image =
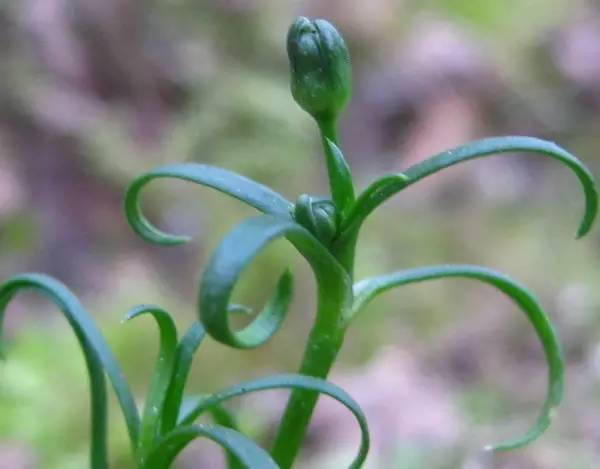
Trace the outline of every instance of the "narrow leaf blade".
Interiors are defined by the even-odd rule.
[[[93,414],[92,423],[92,442],[93,468],[103,468],[107,466],[105,450],[100,447],[106,444],[100,440],[105,439],[106,423],[105,424],[106,400],[103,371],[108,374],[116,394],[127,425],[132,447],[136,447],[139,428],[139,418],[134,399],[117,362],[92,318],[74,294],[63,284],[57,280],[44,274],[34,273],[28,273],[12,277],[0,286],[0,330],[6,307],[15,294],[24,289],[32,289],[41,293],[55,303],[62,311],[75,333],[84,353],[90,377]]]
[[[160,167],[140,176],[128,187],[125,198],[125,214],[134,231],[145,240],[164,245],[177,245],[189,241],[189,237],[169,234],[154,227],[143,214],[139,202],[139,195],[142,188],[154,179],[165,178],[173,178],[192,182],[212,188],[236,198],[265,213],[289,218],[293,205],[279,194],[271,189],[234,172],[212,166],[194,163],[183,163]]]
[[[243,467],[250,469],[278,469],[268,453],[242,434],[226,427],[215,425],[198,424],[179,427],[163,437],[149,457],[146,467],[150,469],[161,469],[168,468],[182,449],[196,438],[207,438],[217,443],[239,460]]]
[[[255,256],[271,242],[282,237],[288,238],[311,264],[316,277],[319,290],[327,293],[318,297],[336,298],[340,297],[349,302],[350,295],[349,278],[337,261],[320,242],[305,229],[293,221],[268,215],[262,215],[245,220],[226,235],[212,257],[205,271],[201,282],[199,296],[199,316],[206,330],[214,339],[231,346],[241,348],[247,348],[259,346],[271,337],[279,328],[286,314],[292,291],[292,278],[290,272],[285,272],[280,278],[274,295],[265,307],[250,324],[240,331],[233,331],[229,324],[228,316],[230,295],[239,277]],[[332,317],[331,321],[338,320]]]
[[[161,308],[151,305],[140,305],[130,310],[126,315],[124,321],[128,321],[142,315],[149,314],[153,316],[159,329],[160,339],[159,352],[153,372],[141,422],[139,441],[137,449],[137,454],[139,459],[142,463],[152,448],[159,433],[159,423],[165,399],[172,375],[175,358],[175,351],[177,343],[177,334],[176,327],[171,316]]]
[[[343,231],[356,230],[369,214],[391,196],[423,178],[450,166],[473,159],[500,153],[533,153],[552,158],[564,164],[573,171],[581,183],[585,198],[585,208],[583,217],[577,232],[577,238],[584,236],[590,229],[596,216],[598,208],[598,195],[595,181],[592,174],[576,157],[552,142],[531,137],[519,136],[508,136],[506,137],[493,137],[475,141],[451,150],[443,152],[412,166],[402,173],[398,174],[396,178],[388,176],[376,181],[359,196],[351,211],[342,227]]]
[[[323,138],[325,151],[327,159],[328,169],[330,176],[332,199],[343,217],[348,211],[354,202],[355,198],[354,186],[350,169],[347,162],[344,157],[340,148],[330,139],[324,136]]]
[[[290,389],[310,391],[328,395],[342,404],[354,415],[361,431],[361,444],[357,455],[349,467],[353,469],[361,467],[368,453],[370,441],[369,432],[366,418],[359,405],[351,396],[342,389],[326,380],[298,374],[278,374],[238,384],[210,395],[199,397],[197,403],[189,408],[186,414],[181,416],[180,423],[184,425],[191,424],[197,417],[214,406],[222,403],[232,398],[255,392],[272,389]]]
[[[536,439],[549,427],[554,411],[561,401],[563,393],[564,381],[564,359],[557,335],[548,316],[541,306],[536,298],[527,288],[505,275],[483,267],[468,265],[440,265],[407,270],[372,278],[366,279],[356,284],[354,314],[358,313],[376,296],[392,288],[412,283],[444,278],[459,277],[477,280],[497,288],[509,297],[521,308],[534,328],[542,345],[548,365],[548,383],[546,397],[536,421],[527,433],[519,438],[492,446],[486,448],[496,451],[510,450],[524,446]]]
[[[166,433],[174,428],[180,411],[184,391],[192,362],[193,356],[205,336],[205,331],[201,324],[194,322],[183,337],[177,346],[173,371],[164,405],[162,420],[162,434]]]

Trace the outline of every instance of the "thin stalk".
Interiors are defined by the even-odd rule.
[[[310,333],[299,372],[301,374],[326,379],[342,346],[350,310],[347,304],[342,298],[334,299],[326,288],[319,292],[319,304],[315,323]],[[272,456],[281,469],[290,469],[299,451],[306,434],[311,418],[319,396],[318,393],[302,390],[294,390],[290,396],[276,436],[272,452]],[[350,171],[342,155],[336,160],[328,141],[338,144],[335,119],[317,119],[323,143],[333,201],[343,217],[347,208],[354,200],[354,193]],[[339,261],[350,278],[350,286],[352,283],[355,247],[358,231],[341,239],[331,247],[331,252]]]
[[[355,229],[347,234],[333,241],[330,250],[346,271],[353,282],[354,275],[355,252],[359,229]]]
[[[291,395],[281,421],[271,454],[275,461],[281,469],[287,469],[291,468],[305,437],[312,414],[318,399],[318,393],[302,390],[294,390]],[[345,327],[333,327],[321,324],[317,321],[310,333],[299,373],[305,375],[326,379],[342,345],[345,331]],[[342,312],[340,307],[339,316]]]
[[[323,118],[318,120],[317,119],[317,123],[322,137],[326,137],[337,145],[338,143],[338,138],[337,127],[335,119],[331,118]]]

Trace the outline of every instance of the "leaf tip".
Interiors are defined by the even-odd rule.
[[[145,238],[155,242],[162,245],[169,246],[175,246],[185,244],[189,242],[193,239],[191,236],[183,235],[166,235],[159,238]]]
[[[590,226],[591,225],[583,225],[581,226],[580,226],[576,234],[575,239],[578,240],[582,238],[589,232]]]
[[[120,324],[124,324],[131,320],[134,316],[131,312],[129,312],[121,319]]]
[[[151,308],[147,305],[137,305],[139,306],[135,306],[128,311],[125,315],[121,321],[121,325],[140,315],[147,312]]]
[[[293,287],[293,283],[294,279],[293,274],[290,268],[289,267],[284,270],[284,271],[280,278],[278,283],[278,287],[285,288],[289,295],[290,294],[291,294]]]
[[[397,177],[400,181],[405,182],[409,181],[409,176],[404,173],[401,172],[396,174]]]

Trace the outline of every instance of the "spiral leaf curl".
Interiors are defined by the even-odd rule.
[[[145,240],[164,245],[177,245],[189,241],[189,236],[173,235],[162,231],[153,226],[142,213],[139,201],[139,195],[142,188],[152,180],[160,178],[174,178],[192,182],[216,189],[246,203],[262,212],[289,219],[293,205],[279,194],[271,189],[250,179],[231,171],[208,165],[193,163],[184,163],[159,167],[140,176],[131,183],[126,192],[124,205],[126,217],[134,231]]]
[[[564,359],[557,335],[548,316],[539,303],[535,296],[524,286],[505,275],[483,267],[468,265],[439,265],[405,270],[378,277],[369,278],[356,283],[354,289],[356,299],[353,308],[354,316],[358,313],[373,299],[378,295],[392,288],[408,284],[430,280],[453,277],[459,277],[477,280],[493,286],[503,292],[521,308],[534,328],[542,344],[548,366],[548,384],[546,397],[536,421],[528,432],[522,437],[485,448],[494,451],[502,451],[515,449],[526,445],[540,436],[550,425],[554,410],[561,402],[564,384]]]
[[[337,261],[321,243],[303,227],[293,221],[267,215],[250,218],[239,224],[224,237],[211,259],[205,271],[200,285],[199,300],[199,313],[201,321],[209,334],[218,341],[237,348],[249,348],[258,346],[268,340],[278,329],[285,316],[291,293],[291,275],[288,271],[281,276],[275,294],[266,306],[250,324],[240,331],[233,331],[230,327],[228,319],[229,299],[234,286],[242,272],[256,255],[272,241],[284,236],[295,246],[311,265],[316,276],[318,291],[318,306],[317,321],[337,324],[339,320],[337,307],[332,315],[328,304],[345,304],[349,308],[351,297],[351,290],[349,277]]]
[[[584,236],[591,228],[598,209],[598,194],[592,174],[576,157],[554,143],[536,138],[520,136],[508,136],[506,137],[493,137],[475,141],[451,150],[440,153],[412,166],[398,175],[387,176],[373,183],[358,197],[346,219],[342,223],[343,236],[351,236],[353,231],[357,231],[362,223],[369,214],[386,200],[403,189],[427,176],[450,166],[466,161],[499,153],[510,153],[517,152],[538,154],[558,160],[572,170],[581,182],[585,198],[585,211],[577,232],[577,238]]]

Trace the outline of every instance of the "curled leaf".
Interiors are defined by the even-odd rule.
[[[548,366],[548,384],[546,397],[537,420],[528,432],[520,438],[487,447],[489,450],[500,451],[509,450],[524,446],[539,437],[549,426],[555,409],[559,404],[562,398],[564,383],[564,361],[561,348],[555,331],[548,316],[539,303],[535,296],[525,287],[505,275],[483,267],[468,265],[439,265],[401,271],[379,277],[369,278],[359,282],[354,287],[355,295],[354,314],[358,313],[374,298],[381,293],[395,287],[428,280],[452,277],[459,277],[477,280],[493,286],[503,292],[521,308],[534,328],[542,344]]]
[[[92,429],[91,464],[94,469],[104,469],[108,466],[106,451],[106,393],[104,377],[104,370],[108,374],[125,418],[132,446],[136,447],[139,428],[139,417],[132,394],[113,355],[92,318],[77,298],[64,284],[53,278],[43,274],[29,273],[12,277],[0,286],[0,333],[6,307],[16,293],[27,288],[37,290],[56,304],[64,314],[75,334],[83,352],[90,380],[90,387],[92,406]]]
[[[358,197],[342,227],[342,231],[349,232],[358,229],[366,217],[376,208],[393,195],[421,179],[450,166],[466,161],[499,153],[535,153],[555,159],[562,163],[572,170],[581,182],[585,198],[585,211],[576,236],[581,237],[587,233],[591,227],[596,215],[598,207],[598,195],[593,176],[587,168],[574,156],[554,143],[532,137],[516,136],[488,138],[472,142],[454,149],[443,152],[412,166],[399,175],[387,176],[373,183]]]
[[[190,406],[189,410],[180,418],[180,425],[189,425],[200,415],[214,406],[232,398],[259,391],[273,389],[290,389],[310,391],[328,395],[342,404],[354,414],[361,431],[361,444],[357,455],[349,467],[353,469],[360,468],[367,456],[369,448],[369,433],[366,419],[357,402],[341,388],[325,380],[308,376],[296,374],[279,374],[238,384],[210,395],[199,397],[195,405]]]
[[[291,296],[292,278],[290,272],[285,272],[280,278],[274,295],[264,308],[250,324],[240,331],[234,331],[230,328],[228,315],[230,295],[240,275],[258,253],[274,240],[285,236],[291,241],[312,266],[318,284],[321,316],[320,320],[338,322],[339,307],[335,312],[331,308],[321,307],[324,303],[337,301],[336,305],[349,303],[350,297],[349,280],[343,269],[322,244],[302,226],[290,220],[266,215],[249,218],[237,226],[226,235],[212,257],[201,281],[199,296],[199,318],[209,334],[217,340],[228,345],[240,348],[256,347],[270,338],[279,328],[285,316]]]
[[[244,202],[262,212],[289,218],[293,205],[279,194],[271,189],[234,172],[212,166],[194,163],[183,163],[160,167],[140,176],[129,185],[125,197],[125,214],[131,226],[136,233],[146,240],[163,245],[177,245],[189,241],[189,237],[169,234],[158,229],[152,225],[142,213],[139,202],[139,193],[146,184],[155,179],[162,178],[174,178],[189,181],[213,188]]]

